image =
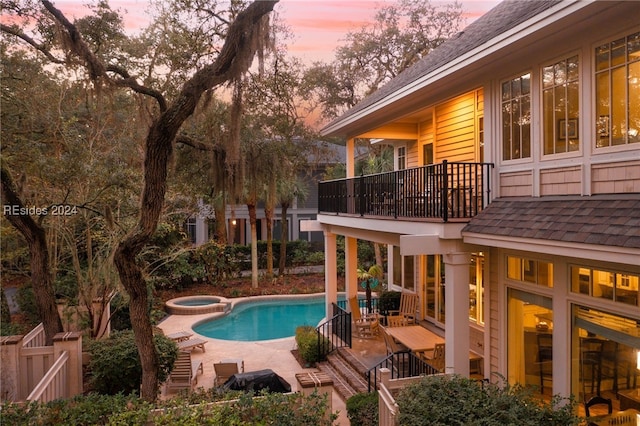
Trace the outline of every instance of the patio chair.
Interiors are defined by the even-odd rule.
[[[445,343],[436,343],[433,349],[432,353],[428,354],[425,352],[419,354],[427,364],[428,364],[435,370],[440,373],[444,372],[445,362]]]
[[[373,314],[363,316],[360,310],[358,299],[354,297],[349,299],[349,303],[350,307],[353,324],[359,337],[374,337],[378,333],[379,323],[377,315]]]
[[[195,348],[198,348],[205,352],[205,345],[208,341],[198,338],[191,338],[189,339],[180,341],[176,343],[180,351],[191,351]]]
[[[193,336],[193,333],[182,330],[172,333],[166,334],[166,337],[176,342],[180,342],[186,340],[187,340]]]
[[[406,326],[408,325],[408,321],[406,317],[402,315],[394,315],[390,316],[387,316],[386,321],[387,319],[387,326],[390,327],[397,327]]]
[[[400,305],[398,310],[392,310],[388,311],[389,316],[399,315],[404,316],[408,323],[416,323],[416,313],[418,305],[418,296],[419,295],[405,292],[401,292]]]
[[[596,395],[584,402],[585,414],[586,417],[590,417],[590,410],[593,406],[600,405],[606,405],[608,410],[607,414],[612,414],[612,400],[601,396]]]
[[[174,364],[174,367],[170,373],[166,384],[168,389],[168,390],[177,389],[191,389],[195,383],[197,385],[197,375],[203,373],[203,363],[199,360],[192,360],[191,356],[191,352],[181,351],[178,356]]]
[[[386,346],[387,350],[387,355],[390,355],[394,353],[403,352],[408,352],[411,350],[401,343],[397,342],[393,337],[388,334],[385,326],[379,326],[380,331]]]
[[[230,362],[219,362],[213,364],[215,373],[214,386],[218,387],[221,386],[232,376],[239,373],[238,363],[235,361]]]

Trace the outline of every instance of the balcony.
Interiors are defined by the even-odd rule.
[[[367,217],[382,217],[412,220],[418,219],[441,222],[455,221],[467,221],[479,213],[489,203],[491,190],[490,173],[493,163],[459,163],[443,161],[442,163],[384,173],[319,182],[319,213]]]

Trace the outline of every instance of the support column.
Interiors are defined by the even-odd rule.
[[[332,303],[337,303],[337,253],[336,234],[324,230],[325,262],[325,292],[326,296],[325,303],[325,317],[328,319],[333,316],[332,307]]]
[[[471,257],[470,253],[461,253],[448,253],[444,255],[445,271],[445,313],[446,317],[445,332],[445,369],[446,373],[453,373],[469,377],[469,268]]]
[[[358,291],[357,264],[357,238],[349,237],[345,237],[345,291],[347,299],[356,296]]]
[[[196,240],[195,242],[196,246],[200,246],[208,241],[208,226],[206,218],[200,216],[196,216],[195,222],[196,236],[195,234]]]

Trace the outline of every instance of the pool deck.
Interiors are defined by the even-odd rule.
[[[212,364],[223,359],[240,359],[244,360],[245,372],[266,369],[271,369],[291,384],[292,391],[300,391],[295,375],[299,373],[310,372],[317,372],[317,368],[302,368],[290,351],[296,348],[295,337],[290,337],[273,340],[253,342],[229,341],[210,338],[194,332],[194,336],[207,341],[204,353],[199,349],[193,349],[192,354],[193,359],[202,361],[204,369],[203,374],[199,375],[196,387],[212,388],[215,374]],[[195,323],[221,315],[208,313],[195,315],[171,315],[164,319],[158,326],[166,334],[182,331],[192,331],[192,327]],[[339,410],[339,417],[335,424],[346,425],[350,424],[346,416],[346,405],[334,390],[332,400],[332,408],[334,412]],[[167,393],[163,386],[161,398],[170,398],[175,392]]]

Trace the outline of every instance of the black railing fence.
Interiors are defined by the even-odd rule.
[[[318,349],[318,360],[324,360],[329,353],[341,347],[351,347],[352,343],[351,314],[333,302],[332,306],[333,316],[317,327]]]
[[[319,213],[330,213],[375,216],[440,219],[445,222],[452,218],[472,218],[489,203],[491,190],[490,179],[491,163],[469,163],[447,162],[445,159],[442,163],[384,173],[365,175],[359,177],[327,181],[319,183]]]
[[[422,376],[429,375],[440,374],[440,372],[436,369],[410,351],[399,351],[391,354],[386,358],[366,372],[365,380],[368,382],[368,392],[376,391],[381,378],[380,373],[380,368],[386,368],[390,370],[392,379]]]

